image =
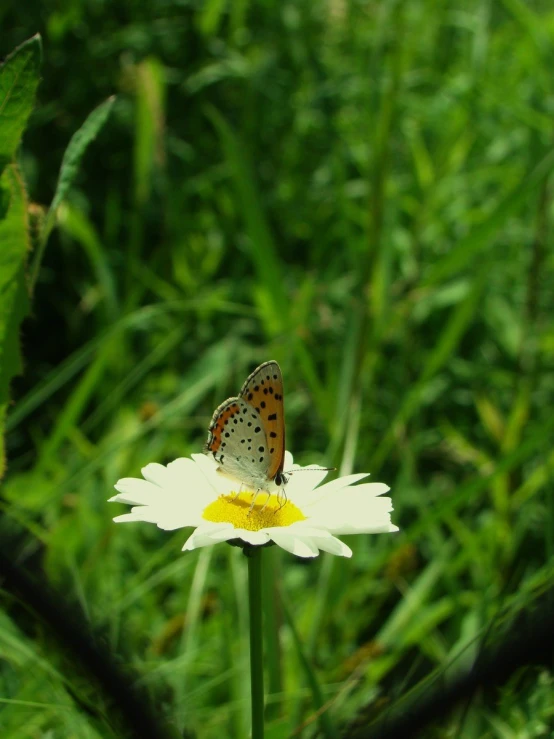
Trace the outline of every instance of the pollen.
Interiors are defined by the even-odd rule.
[[[251,490],[237,494],[221,495],[203,510],[203,519],[210,521],[231,523],[234,527],[254,531],[258,531],[264,528],[275,527],[286,527],[298,521],[307,519],[297,506],[288,500],[283,504],[276,494],[269,495],[263,491],[259,491],[256,500],[255,505],[251,508],[255,495]]]

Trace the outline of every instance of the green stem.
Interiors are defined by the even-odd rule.
[[[248,552],[249,605],[250,623],[250,651],[251,685],[252,739],[263,739],[264,733],[264,699],[263,676],[263,649],[262,626],[262,550],[258,546],[249,550]]]
[[[263,611],[263,640],[265,649],[266,681],[266,687],[268,694],[268,704],[265,710],[265,716],[268,721],[281,715],[283,705],[282,701],[277,701],[276,697],[283,694],[283,686],[280,643],[279,636],[281,616],[281,610],[278,598],[278,589],[280,577],[280,551],[278,547],[270,547],[265,550],[263,563],[264,573],[262,585]],[[271,695],[274,701],[269,700]]]

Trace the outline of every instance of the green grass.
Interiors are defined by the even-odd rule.
[[[470,667],[483,648],[516,631],[519,617],[551,602],[554,519],[553,478],[554,322],[552,220],[554,14],[547,0],[378,2],[199,3],[152,6],[57,4],[50,1],[2,11],[2,57],[39,30],[43,38],[43,61],[35,108],[16,156],[17,131],[0,153],[28,184],[13,180],[14,205],[31,202],[12,249],[35,283],[31,312],[20,332],[23,374],[12,383],[7,419],[7,469],[2,488],[2,541],[15,541],[13,560],[67,597],[152,698],[160,717],[202,739],[248,736],[249,712],[246,560],[233,547],[181,554],[188,531],[168,533],[146,525],[115,526],[110,519],[123,509],[107,502],[117,478],[140,475],[140,467],[201,451],[212,412],[262,360],[278,359],[286,382],[288,447],[299,462],[336,466],[341,474],[366,471],[390,485],[400,534],[346,538],[354,558],[301,561],[272,549],[267,641],[268,737],[338,737],[401,705],[419,688]],[[4,737],[104,737],[121,735],[115,705],[6,586],[0,593],[0,730]],[[552,722],[552,670],[528,666],[429,728],[428,736],[503,739],[550,736]],[[6,291],[0,335],[1,378],[18,370],[17,322],[25,312]],[[0,275],[14,292],[23,273],[4,274]],[[11,122],[23,127],[28,111],[25,103]]]

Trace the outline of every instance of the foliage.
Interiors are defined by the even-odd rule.
[[[186,533],[111,526],[116,510],[105,503],[115,481],[151,461],[163,462],[201,450],[211,412],[259,362],[275,357],[282,366],[287,388],[287,445],[301,461],[335,464],[342,472],[366,470],[391,485],[398,536],[349,539],[353,560],[298,562],[269,550],[268,577],[286,604],[271,615],[275,625],[269,659],[271,736],[333,736],[388,709],[429,676],[447,677],[473,660],[551,587],[554,508],[551,491],[554,373],[552,218],[554,16],[549,3],[420,0],[412,3],[347,0],[268,2],[33,2],[1,11],[3,55],[40,29],[46,47],[37,103],[21,148],[17,150],[38,82],[38,39],[30,40],[4,62],[3,74],[25,53],[33,64],[0,147],[2,272],[0,404],[8,403],[8,381],[21,367],[16,343],[26,307],[25,266],[31,241],[35,248],[33,310],[22,331],[26,373],[12,384],[2,534],[17,538],[17,559],[66,594],[135,670],[141,685],[159,698],[159,712],[200,737],[243,737],[248,731],[245,565],[231,546],[180,556]],[[82,706],[94,701],[65,655],[41,631],[20,625],[7,594],[0,626],[3,737],[15,737],[32,715],[27,735],[112,736],[108,719],[92,720]],[[552,674],[528,668],[497,692],[486,691],[435,731],[470,737],[549,736]]]
[[[14,51],[0,68],[0,242],[2,246],[2,257],[0,263],[0,475],[5,469],[5,460],[3,434],[5,416],[9,398],[9,387],[12,376],[21,371],[22,362],[18,341],[19,326],[28,309],[28,291],[25,275],[25,264],[28,248],[28,233],[26,192],[14,159],[15,153],[33,105],[38,79],[38,71],[40,56],[40,38],[34,37]]]

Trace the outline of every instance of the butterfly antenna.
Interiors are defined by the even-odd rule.
[[[316,467],[309,467],[305,468],[301,468],[288,471],[285,471],[284,474],[290,475],[294,474],[298,472],[309,471],[335,471],[338,469],[335,467],[330,468]]]

